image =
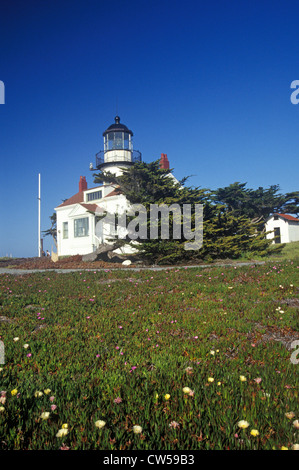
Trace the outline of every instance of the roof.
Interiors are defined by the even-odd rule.
[[[280,214],[276,213],[271,216],[278,216],[290,221],[294,221],[299,222],[299,219],[296,218],[290,215],[286,214]]]
[[[84,203],[79,204],[89,211],[94,212],[96,212],[97,207],[98,208],[97,204],[93,203],[92,204]]]
[[[133,133],[131,130],[130,131],[126,125],[120,123],[120,119],[119,116],[116,116],[115,119],[115,123],[114,123],[111,125],[104,131],[103,136],[107,133],[115,131],[123,131],[133,135]]]
[[[117,196],[121,194],[117,189],[116,187],[115,189],[106,195],[105,198],[108,197]]]
[[[84,203],[84,193],[88,191],[90,191],[90,189],[96,189],[97,187],[88,189],[85,190],[77,193],[71,197],[67,199],[61,204],[57,207],[59,208],[75,204],[80,204],[87,209],[92,211],[93,212],[94,212],[96,207],[98,207],[97,204],[92,203],[92,204],[88,203]],[[120,194],[116,189],[112,189],[114,190],[112,191],[105,196],[104,195],[104,199],[108,197],[116,196]]]
[[[84,202],[84,191],[80,192],[79,192],[66,200],[61,204],[58,206],[59,208],[62,207],[78,203]]]

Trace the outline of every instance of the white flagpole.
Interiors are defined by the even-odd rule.
[[[38,179],[38,256],[41,257],[41,176],[39,172]]]

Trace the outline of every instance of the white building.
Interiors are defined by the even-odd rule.
[[[266,231],[271,231],[271,233],[267,234],[267,239],[273,239],[273,243],[288,243],[296,241],[299,241],[299,219],[287,214],[278,214],[276,213],[267,219],[265,226]]]
[[[85,176],[80,176],[79,185],[79,191],[74,195],[55,208],[57,216],[57,256],[82,255],[92,253],[103,243],[109,243],[109,239],[115,234],[115,229],[112,224],[98,223],[99,217],[104,210],[110,213],[121,213],[128,209],[128,203],[125,196],[116,193],[115,188],[107,183],[88,189]],[[133,132],[120,122],[120,118],[116,115],[115,122],[103,133],[104,141],[104,150],[96,154],[96,169],[118,175],[122,174],[122,169],[128,167],[141,160],[141,152],[133,150],[132,140]],[[160,168],[169,168],[169,163],[166,154],[161,154]],[[121,250],[125,253],[133,252],[131,248],[127,245]],[[93,170],[92,163],[89,168]]]

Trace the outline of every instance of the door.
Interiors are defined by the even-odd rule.
[[[280,227],[276,227],[275,229],[274,227],[274,241],[276,244],[280,244],[281,242],[281,240]]]

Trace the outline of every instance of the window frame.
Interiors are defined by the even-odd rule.
[[[89,236],[89,217],[82,217],[78,218],[75,218],[74,221],[74,238],[78,238],[87,237]],[[83,223],[81,222],[86,221],[86,225],[82,224],[81,226],[77,224],[81,223],[79,222]]]

